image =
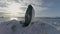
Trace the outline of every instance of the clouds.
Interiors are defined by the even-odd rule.
[[[14,2],[19,3],[23,0],[6,0],[9,2]]]
[[[42,7],[42,6],[44,2],[41,0],[23,0],[23,3],[26,3],[27,5],[31,4],[34,8],[36,16],[42,11],[48,10],[48,7]],[[40,15],[39,14],[39,16],[40,16]]]
[[[7,4],[5,3],[0,3],[0,7],[7,7]]]
[[[3,7],[1,8],[6,7],[7,7],[8,3],[7,5],[6,1],[2,0],[0,0],[0,7]]]
[[[25,12],[29,4],[31,4],[34,8],[35,9],[35,12],[37,16],[42,11],[48,10],[49,8],[48,7],[45,7],[45,5],[47,5],[47,4],[45,4],[45,2],[43,0],[0,0],[0,11],[3,11],[4,12],[6,11],[6,12],[20,12],[21,14],[25,14]],[[50,6],[50,3],[49,6]],[[44,5],[45,4],[45,5]],[[44,5],[44,6],[43,5]]]
[[[38,5],[42,5],[43,1],[42,3],[42,0],[23,0],[24,3],[33,4]]]

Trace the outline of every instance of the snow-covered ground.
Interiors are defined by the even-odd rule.
[[[0,34],[60,34],[60,30],[57,30],[55,26],[50,23],[48,23],[44,21],[36,19],[35,21],[34,19],[33,23],[32,21],[28,27],[22,27],[22,23],[21,25],[20,21],[14,20],[9,21],[0,23]]]

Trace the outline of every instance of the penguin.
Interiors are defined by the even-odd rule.
[[[25,22],[23,23],[23,27],[27,27],[31,22],[32,20],[33,15],[34,17],[34,10],[33,12],[34,8],[33,9],[32,5],[28,5],[28,7],[25,14]]]

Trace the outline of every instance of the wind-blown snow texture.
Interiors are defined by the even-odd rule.
[[[22,23],[21,25],[20,22],[16,20],[8,21],[9,22],[4,22],[0,23],[0,34],[45,34],[43,33],[48,34],[60,34],[60,31],[55,28],[52,26],[48,24],[41,21],[42,20],[37,20],[37,18],[35,21],[31,23],[28,27],[22,27]],[[15,30],[13,30],[10,28],[14,25],[16,25]]]

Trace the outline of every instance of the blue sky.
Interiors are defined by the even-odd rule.
[[[60,17],[60,0],[0,0],[0,16],[3,16],[1,15],[6,16],[14,16],[12,15],[17,16],[24,16],[25,13],[28,5],[31,4],[34,8],[35,12],[35,16],[40,17]]]
[[[48,10],[47,10],[45,12],[43,11],[39,13],[42,14],[42,16],[49,16],[49,17],[60,17],[60,0],[44,0],[45,3],[43,4],[44,5],[44,7],[48,7]],[[42,13],[43,13],[43,14]]]

